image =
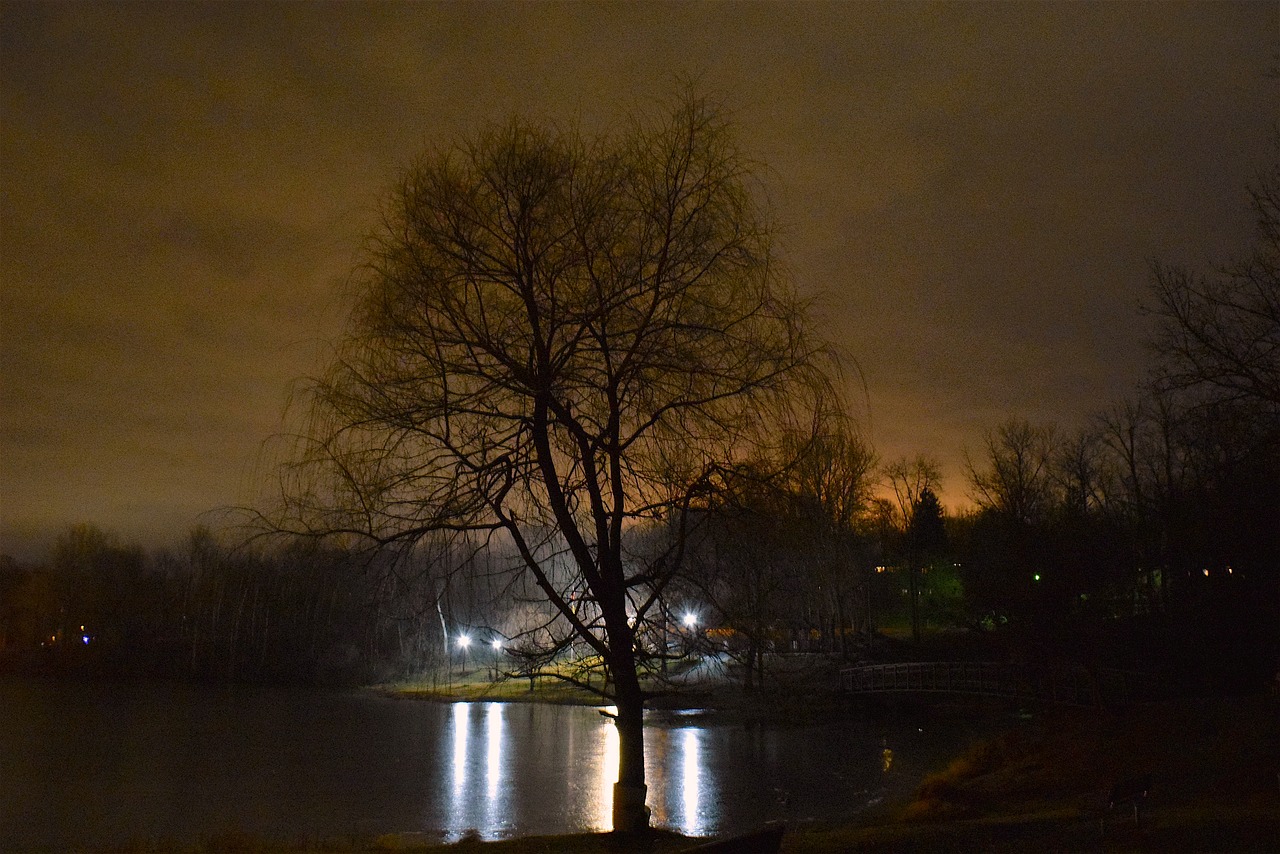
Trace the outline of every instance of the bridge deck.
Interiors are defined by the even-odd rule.
[[[847,693],[962,693],[1088,706],[1154,697],[1156,685],[1152,676],[1135,672],[1067,666],[1052,667],[985,662],[911,662],[850,667],[840,671],[840,687]]]

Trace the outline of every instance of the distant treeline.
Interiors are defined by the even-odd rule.
[[[978,510],[949,524],[948,556],[955,560],[970,618],[1001,622],[1015,629],[1023,655],[1068,658],[1161,672],[1193,689],[1245,690],[1270,681],[1280,668],[1280,426],[1271,407],[1152,396],[1101,415],[1086,428],[1066,437],[1022,421],[1011,421],[988,433],[983,458],[970,460],[970,478]]]
[[[969,655],[1129,668],[1155,673],[1192,692],[1257,690],[1280,672],[1280,427],[1271,408],[1153,392],[1101,414],[1073,434],[1014,418],[987,432],[982,450],[968,457],[968,486],[976,505],[970,512],[947,516],[936,498],[938,466],[925,456],[880,467],[881,497],[861,497],[852,511],[842,510],[850,491],[834,492],[817,479],[801,477],[764,486],[745,472],[708,506],[690,538],[683,592],[688,601],[709,604],[708,622],[762,679],[764,652],[809,650],[871,659],[889,654],[868,640],[885,632],[916,644],[898,655]],[[835,470],[828,455],[820,470]]]
[[[75,525],[60,537],[47,564],[23,567],[6,558],[0,560],[0,667],[38,672],[118,673],[282,682],[366,682],[422,668],[431,644],[441,644],[435,610],[414,609],[421,600],[435,602],[428,580],[393,571],[373,557],[302,540],[260,546],[228,545],[205,527],[192,531],[183,550],[149,553],[91,525]]]
[[[674,578],[634,631],[636,664],[657,673],[690,650],[713,648],[736,659],[748,687],[766,679],[766,653],[811,651],[857,659],[884,655],[883,628],[910,639],[917,657],[940,629],[965,629],[950,638],[982,639],[983,654],[1124,666],[1158,672],[1192,690],[1252,690],[1280,675],[1280,160],[1250,191],[1259,233],[1249,256],[1209,273],[1157,265],[1153,269],[1153,365],[1136,396],[1093,416],[1072,433],[1014,417],[986,432],[983,446],[965,457],[972,511],[948,518],[938,501],[940,467],[927,454],[882,465],[855,429],[833,435],[782,437],[775,459],[750,459],[704,480],[675,514],[627,530],[626,552]],[[237,542],[203,528],[192,531],[183,550],[150,554],[90,525],[68,528],[45,563],[28,567],[0,557],[0,666],[8,669],[137,672],[224,679],[368,681],[437,670],[465,652],[471,637],[494,648],[489,665],[534,668],[557,660],[594,658],[549,606],[547,593],[516,572],[509,541],[427,540],[396,533],[407,547],[369,551],[331,531],[329,539],[263,535]],[[589,590],[573,588],[571,571],[559,595],[582,626],[601,617]],[[555,531],[544,531],[537,559],[550,587],[561,582]]]
[[[1152,387],[1069,434],[1014,418],[990,430],[966,468],[974,510],[949,517],[938,502],[939,468],[926,455],[877,467],[873,451],[855,438],[808,445],[784,479],[760,480],[749,463],[728,474],[680,524],[656,525],[631,532],[633,554],[682,553],[681,576],[667,591],[658,618],[637,629],[640,664],[660,673],[672,656],[712,647],[737,661],[747,687],[767,681],[766,653],[817,652],[858,660],[885,655],[883,631],[917,645],[903,655],[956,655],[958,649],[925,650],[947,636],[953,647],[979,639],[983,656],[1068,661],[1155,671],[1193,691],[1253,690],[1272,680],[1280,667],[1280,419],[1270,401]],[[584,653],[557,634],[544,596],[509,571],[515,563],[500,541],[420,544],[408,552],[346,548],[324,540],[279,535],[234,539],[202,527],[190,532],[182,549],[149,553],[91,525],[75,525],[60,536],[46,562],[29,567],[0,556],[0,670],[145,674],[208,679],[355,683],[425,674],[450,665],[464,634],[503,650],[491,656],[494,671],[536,664],[535,648],[568,658]],[[696,619],[696,632],[680,627],[685,613]],[[580,612],[589,619],[594,605],[584,598]]]
[[[663,619],[641,635],[656,670],[665,656],[698,648],[678,641],[684,612],[695,613],[702,641],[739,661],[746,686],[766,681],[765,653],[818,652],[859,660],[884,654],[876,639],[885,628],[930,647],[936,655],[939,637],[980,639],[983,656],[1072,661],[1155,671],[1192,690],[1251,690],[1271,680],[1280,665],[1280,468],[1275,423],[1265,411],[1231,406],[1183,407],[1151,398],[1115,408],[1073,435],[1014,419],[988,432],[983,450],[968,460],[974,511],[948,517],[936,499],[937,469],[926,457],[875,468],[866,447],[820,448],[785,482],[760,483],[746,467],[695,513],[687,528],[683,579],[669,591]],[[410,554],[346,549],[294,536],[241,544],[202,527],[191,532],[181,550],[148,552],[90,524],[66,529],[44,564],[28,567],[0,557],[0,669],[33,672],[123,673],[224,680],[362,683],[439,671],[468,631],[485,646],[494,638],[511,651],[547,628],[546,602],[509,576],[501,547],[449,546]],[[663,549],[674,532],[660,527],[635,532],[635,549]]]

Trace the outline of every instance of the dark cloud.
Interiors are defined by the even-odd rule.
[[[751,3],[555,4],[57,4],[6,2],[0,13],[0,550],[33,555],[59,525],[89,519],[152,543],[183,531],[202,510],[247,499],[259,443],[277,428],[292,379],[311,371],[342,316],[341,289],[394,175],[422,149],[518,111],[605,128],[630,107],[668,96],[682,75],[725,97],[740,126],[743,146],[764,164],[792,270],[866,377],[873,439],[887,458],[927,451],[947,462],[949,503],[965,498],[958,461],[986,427],[1012,414],[1071,425],[1128,391],[1144,369],[1139,311],[1151,258],[1206,266],[1242,253],[1251,235],[1244,186],[1268,158],[1278,120],[1277,81],[1265,77],[1280,44],[1280,7],[1274,3],[978,4]]]

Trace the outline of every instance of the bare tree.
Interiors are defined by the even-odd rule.
[[[511,571],[531,579],[554,609],[555,620],[602,662],[608,676],[602,691],[616,703],[621,756],[613,806],[615,830],[646,827],[642,716],[646,696],[640,673],[645,622],[680,567],[682,542],[639,564],[623,549],[626,532],[645,522],[670,524],[716,484],[717,474],[784,432],[809,427],[830,360],[807,326],[805,308],[784,279],[751,169],[719,111],[690,95],[667,116],[634,118],[621,133],[595,137],[519,119],[421,159],[400,181],[358,286],[358,302],[331,370],[311,386],[310,423],[284,480],[281,526],[318,534],[364,538],[381,545],[410,544],[440,530],[499,539],[519,557]]]
[[[1017,522],[1026,523],[1037,521],[1047,509],[1052,498],[1050,468],[1054,432],[1052,428],[1036,426],[1022,419],[1011,419],[986,433],[984,439],[985,459],[976,464],[966,452],[966,470],[973,490],[972,497],[980,507],[994,510]]]
[[[885,466],[883,473],[894,493],[896,525],[900,532],[905,532],[910,525],[912,510],[926,489],[936,493],[941,487],[942,475],[941,464],[934,458],[922,453],[913,458],[902,457]]]
[[[1107,446],[1098,429],[1082,429],[1061,441],[1051,454],[1050,475],[1058,490],[1059,503],[1066,512],[1082,517],[1105,506],[1112,480],[1110,467],[1106,452]]]
[[[912,458],[902,457],[885,466],[883,474],[893,492],[893,502],[886,501],[882,506],[886,525],[884,534],[889,541],[896,543],[907,574],[913,632],[913,640],[918,644],[921,639],[919,608],[920,573],[922,568],[918,565],[922,557],[913,534],[916,524],[916,512],[925,496],[936,505],[936,493],[942,484],[941,464],[933,457],[921,453]]]
[[[719,627],[731,632],[724,651],[743,664],[744,688],[765,684],[765,653],[778,643],[802,637],[808,649],[816,629],[828,653],[843,650],[866,596],[866,562],[856,526],[867,514],[875,460],[873,451],[850,425],[833,424],[830,432],[807,436],[791,435],[780,445],[778,458],[749,460],[724,476],[724,487],[703,506],[688,547],[691,570],[686,579],[689,588],[710,606]]]
[[[787,471],[786,488],[812,507],[832,529],[849,529],[859,517],[865,515],[872,498],[876,454],[869,444],[853,429],[847,428],[811,438],[806,437],[793,448],[788,448],[788,458],[795,461]]]
[[[1208,392],[1212,398],[1261,404],[1273,419],[1280,411],[1280,161],[1261,176],[1251,194],[1258,225],[1257,240],[1251,257],[1205,276],[1180,267],[1153,264],[1153,288],[1156,304],[1151,310],[1160,324],[1152,345],[1160,360],[1157,380],[1162,387],[1176,390],[1197,389]]]
[[[869,623],[864,618],[870,595],[869,572],[863,535],[872,512],[877,457],[871,446],[851,427],[818,438],[797,451],[786,487],[805,509],[813,534],[810,538],[811,572],[817,584],[816,595],[811,596],[820,610],[820,621],[829,652],[849,652],[850,637],[860,624],[869,630]]]
[[[796,522],[796,501],[757,464],[745,463],[729,473],[699,517],[687,546],[689,570],[684,580],[697,599],[706,603],[717,628],[729,631],[721,650],[742,665],[743,687],[749,691],[766,682],[765,655],[771,649],[786,642],[789,627],[803,598],[803,573],[798,555],[803,534]]]

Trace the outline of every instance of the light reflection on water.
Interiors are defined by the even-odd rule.
[[[681,747],[683,755],[681,782],[683,790],[682,804],[684,808],[683,820],[678,829],[686,835],[702,835],[704,831],[699,816],[700,772],[700,753],[699,749],[700,731],[692,727],[682,731]]]
[[[452,786],[448,808],[449,824],[444,830],[445,839],[452,842],[470,834],[488,840],[508,837],[511,821],[503,819],[511,809],[503,770],[507,767],[504,704],[458,702],[451,706]],[[656,729],[647,732],[646,772],[656,824],[692,836],[707,835],[716,829],[707,825],[701,803],[703,776],[701,745],[702,731],[694,726],[674,730]],[[605,831],[611,829],[613,787],[616,782],[620,739],[611,719],[601,716],[601,722],[593,735],[597,746],[587,758],[586,776],[598,782],[589,802],[582,811],[589,817],[585,830]],[[566,731],[567,754],[574,754],[574,727]],[[603,710],[611,715],[617,712],[614,706]],[[483,792],[478,780],[483,776]]]
[[[418,832],[449,841],[473,834],[486,839],[610,829],[619,747],[614,723],[591,708],[499,703],[418,703],[359,693],[335,695],[279,690],[212,690],[206,687],[154,684],[44,683],[0,680],[0,850],[64,850],[116,846],[147,839],[187,840],[232,829],[277,838]],[[692,717],[656,713],[646,719],[646,775],[654,824],[693,836],[746,831],[772,819],[828,821],[853,815],[894,777],[909,781],[950,756],[968,740],[965,730],[838,721],[812,726],[774,727],[699,721]],[[882,737],[895,753],[891,770],[881,771]]]
[[[603,724],[601,728],[599,739],[601,747],[597,755],[591,776],[599,781],[595,799],[592,824],[589,829],[599,831],[612,829],[612,808],[613,788],[618,778],[618,764],[620,753],[620,746],[618,732],[611,719],[602,717]],[[616,714],[616,706],[609,706],[604,711],[611,715]]]
[[[468,833],[477,834],[486,840],[506,837],[511,824],[507,816],[510,785],[503,787],[505,762],[505,738],[504,703],[452,703],[451,719],[452,737],[452,786],[447,810],[448,824],[443,830],[446,840],[455,841]],[[472,717],[478,717],[482,717],[473,733]]]
[[[503,705],[498,703],[488,703],[486,707],[486,724],[487,738],[486,789],[487,800],[491,806],[497,797],[502,758],[503,740]]]
[[[453,705],[453,771],[455,802],[461,803],[466,780],[469,718],[469,704],[460,704]]]
[[[709,835],[718,829],[708,822],[708,812],[704,800],[713,801],[717,794],[714,781],[709,774],[704,774],[701,742],[704,732],[695,726],[675,729],[653,728],[646,731],[646,776],[649,787],[649,800],[655,824],[691,836]]]

